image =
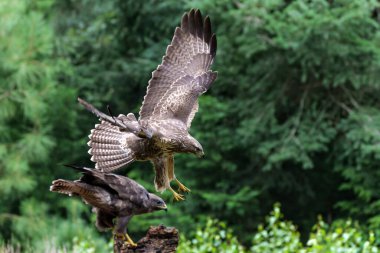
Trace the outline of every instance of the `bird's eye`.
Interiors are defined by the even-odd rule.
[[[160,200],[156,202],[158,205],[162,204],[162,202]]]

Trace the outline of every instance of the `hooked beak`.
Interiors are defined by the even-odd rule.
[[[166,212],[167,212],[167,208],[166,204],[164,204],[160,206],[157,206],[158,209],[163,210]]]
[[[139,132],[137,132],[138,137],[142,138],[146,138],[150,139],[154,136],[153,135],[152,131],[149,130],[145,128],[143,129],[142,127]]]
[[[205,155],[203,151],[201,151],[196,154],[198,158],[204,158]]]

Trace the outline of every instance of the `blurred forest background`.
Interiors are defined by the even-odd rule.
[[[169,204],[169,212],[135,217],[128,228],[135,241],[144,234],[150,225],[162,224],[178,227],[182,236],[179,252],[379,252],[380,240],[380,2],[372,0],[265,0],[197,0],[193,1],[175,0],[113,0],[101,1],[79,0],[0,0],[0,244],[3,250],[13,248],[26,252],[109,252],[111,233],[96,232],[92,211],[79,200],[49,192],[50,181],[58,178],[75,179],[80,176],[61,165],[70,163],[93,166],[87,153],[87,136],[97,119],[78,105],[75,98],[81,96],[103,110],[110,105],[114,113],[138,112],[152,72],[160,62],[183,13],[192,8],[199,8],[204,15],[209,15],[218,39],[218,52],[213,69],[220,73],[210,91],[200,98],[200,109],[190,130],[204,147],[206,157],[202,160],[190,155],[176,155],[176,174],[192,191],[183,202],[172,203],[168,192],[163,196]],[[119,172],[140,182],[153,192],[153,175],[150,163],[137,162]]]

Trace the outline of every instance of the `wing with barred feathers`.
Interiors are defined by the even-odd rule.
[[[216,37],[211,31],[211,24],[208,16],[203,20],[200,10],[192,10],[183,16],[181,26],[176,28],[172,42],[168,47],[162,62],[153,73],[147,89],[147,93],[140,111],[140,120],[154,119],[155,120],[170,119],[174,118],[181,121],[189,128],[192,120],[198,108],[198,98],[202,93],[206,92],[212,83],[217,78],[217,73],[209,70],[214,60],[217,46]]]

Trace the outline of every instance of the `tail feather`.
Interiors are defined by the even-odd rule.
[[[67,180],[60,179],[53,181],[50,187],[50,191],[69,195],[69,196],[73,195],[77,195],[81,197],[84,202],[98,208],[108,208],[111,204],[111,195],[107,190],[97,186],[92,185],[82,182],[79,180],[73,182]]]
[[[98,157],[105,156],[120,155],[125,154],[125,152],[124,150],[120,150],[118,146],[117,145],[113,146],[115,147],[114,149],[106,147],[101,147],[97,146],[97,149],[92,149],[94,148],[89,149],[88,153],[94,156],[100,156]]]
[[[78,192],[76,191],[78,190],[76,185],[75,182],[70,181],[66,180],[59,179],[53,181],[51,186],[50,187],[50,191],[70,195],[71,195]]]
[[[109,151],[114,150],[120,150],[120,145],[118,144],[107,144],[99,143],[90,140],[90,141],[86,144],[92,148],[89,151],[90,154],[92,154],[92,152],[96,152],[100,151],[101,152],[109,150]]]
[[[118,128],[116,127],[114,128],[109,126],[111,125],[108,124],[96,124],[95,127],[95,129],[102,130],[104,130],[110,133],[114,133],[118,134],[120,132]]]
[[[120,136],[111,135],[111,134],[100,133],[95,131],[89,135],[89,137],[93,143],[94,142],[106,144],[119,144],[120,142]]]
[[[128,145],[128,139],[132,138],[136,138],[133,133],[125,132],[120,131],[119,127],[113,125],[102,120],[101,124],[97,124],[93,130],[91,130],[91,134],[89,136],[90,140],[87,144],[91,147],[88,153],[92,155],[91,160],[96,162],[95,168],[105,172],[109,172],[117,169],[130,163],[135,160],[135,155],[132,149]],[[118,118],[127,116],[121,115],[120,114]]]

